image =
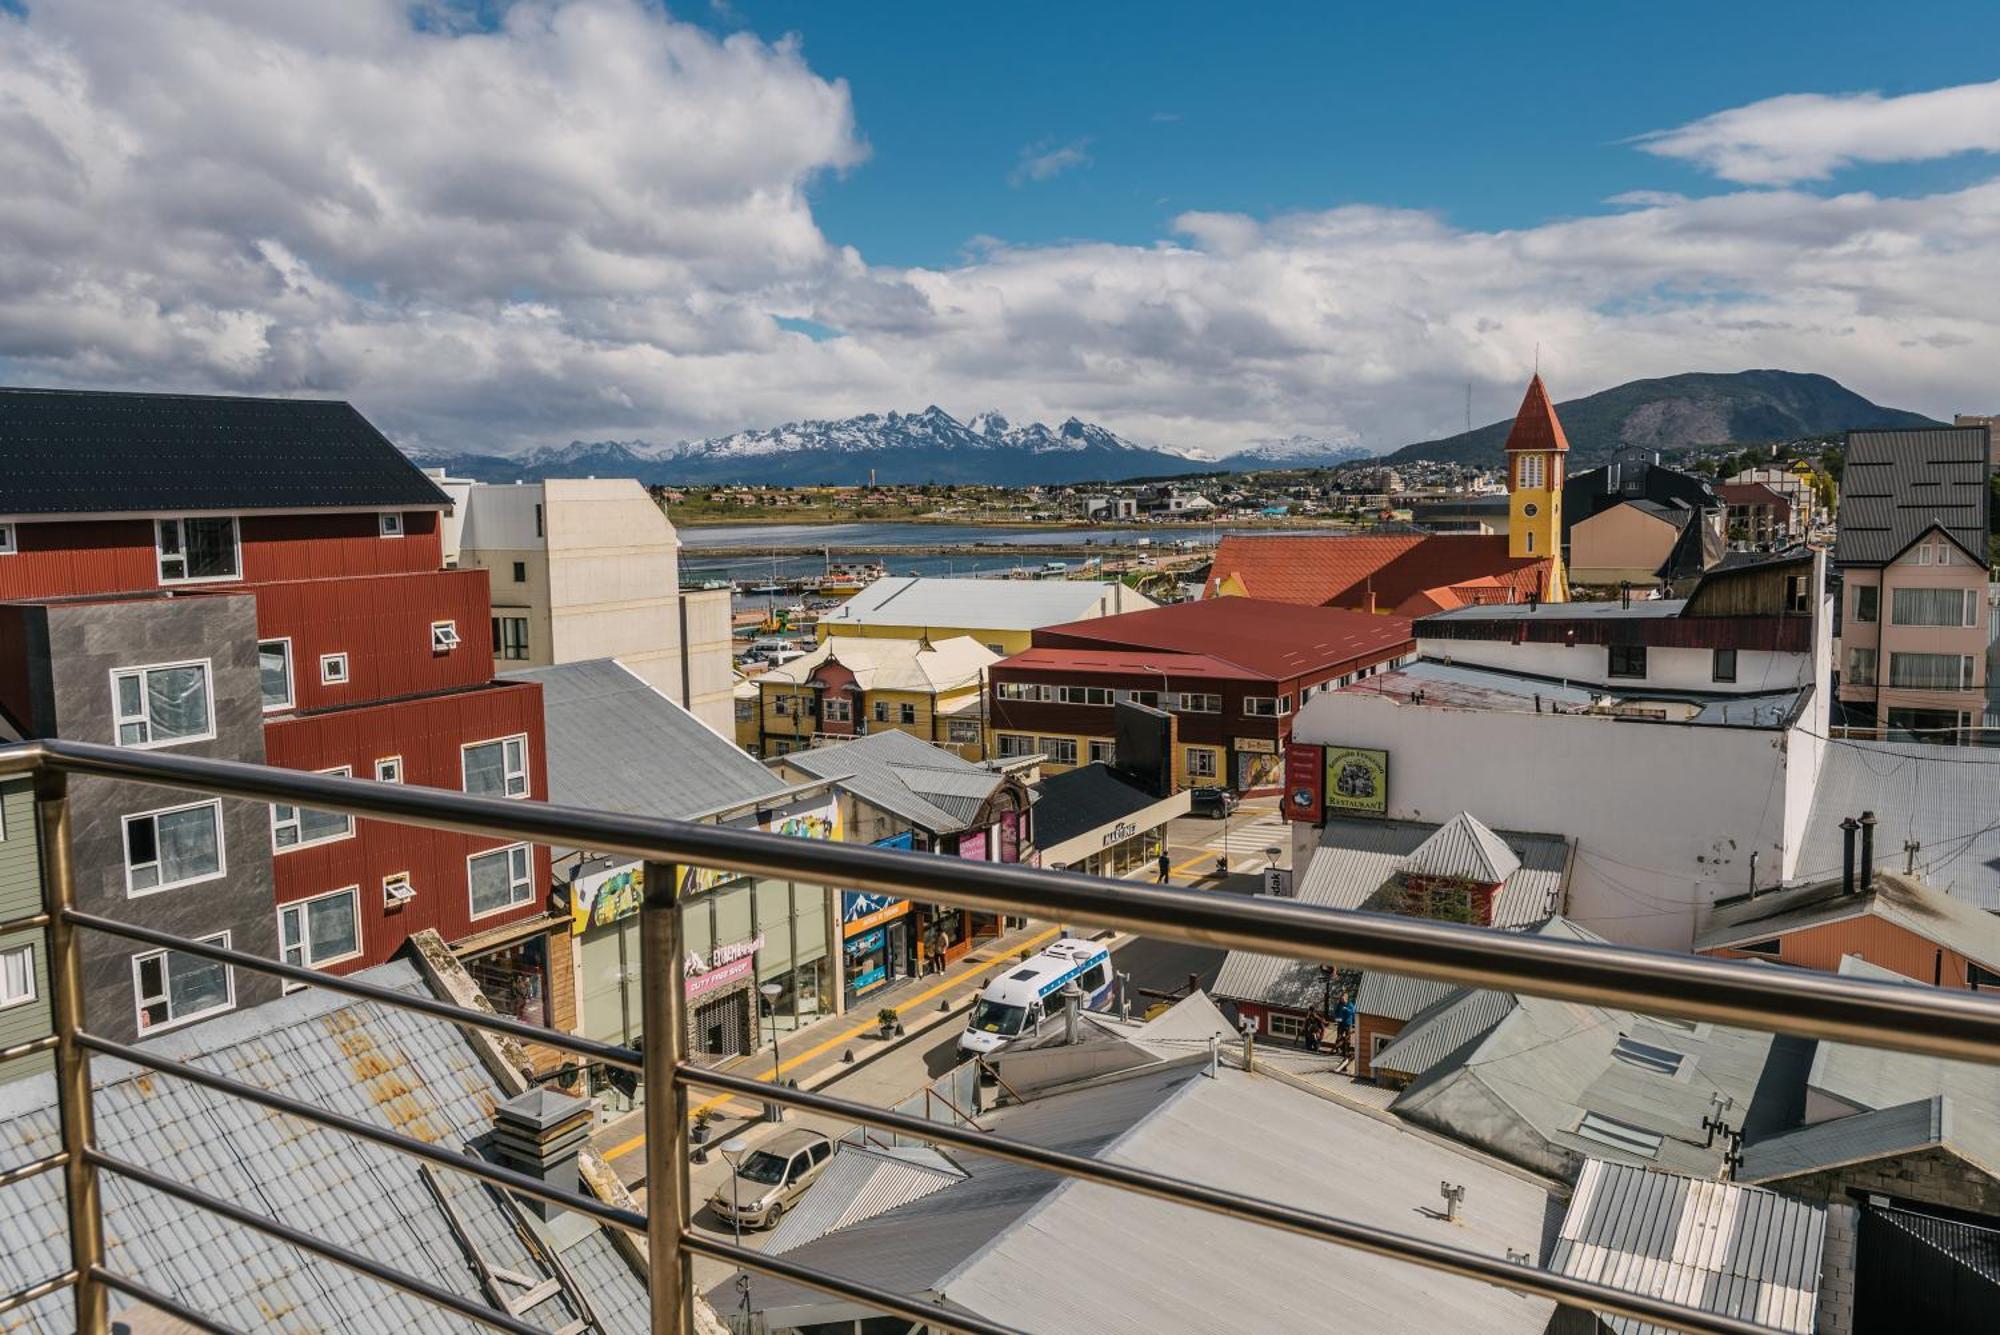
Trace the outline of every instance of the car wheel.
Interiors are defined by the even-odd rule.
[[[765,1218],[764,1225],[766,1230],[774,1229],[778,1224],[784,1213],[784,1207],[780,1204],[772,1204]]]

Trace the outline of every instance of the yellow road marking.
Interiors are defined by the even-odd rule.
[[[781,1076],[785,1072],[880,1026],[871,1020],[857,1025],[781,1062],[777,1074]],[[948,990],[972,980],[981,970],[975,969],[946,979],[900,1004],[894,1009],[900,1015]],[[606,1160],[617,1159],[643,1146],[645,1139],[643,1133],[601,1153]],[[1032,949],[1057,936],[1060,929],[1051,927],[1012,949]],[[733,1096],[725,1094],[716,1096],[691,1109],[691,1116],[712,1110],[730,1101]],[[773,1077],[761,1074],[758,1079],[768,1083]]]

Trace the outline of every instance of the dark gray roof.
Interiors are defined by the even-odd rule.
[[[1844,893],[1840,878],[1768,892],[1754,897],[1718,902],[1695,942],[1697,951],[1736,946],[1803,929],[1867,915],[1955,951],[1995,972],[2000,972],[2000,917],[1925,884],[1922,880],[1878,868],[1871,884],[1853,893]]]
[[[1901,856],[1900,844],[1907,838],[1919,843],[1914,870],[1928,885],[1983,911],[2000,911],[2000,831],[1993,814],[2000,809],[2000,749],[1911,743],[1832,740],[1826,746],[1799,854],[1795,881],[1816,883],[1840,876],[1844,847],[1839,821],[1872,809],[1878,816],[1878,860],[1886,863]]]
[[[1766,1190],[1591,1159],[1585,1163],[1548,1265],[1549,1270],[1804,1335],[1815,1329],[1825,1227],[1825,1208]],[[1605,1324],[1618,1335],[1666,1335],[1661,1327],[1620,1317],[1603,1317]]]
[[[1036,787],[1036,844],[1043,848],[1053,848],[1074,837],[1114,822],[1163,800],[1136,783],[1126,779],[1101,762],[1082,766],[1044,778]]]
[[[440,508],[450,504],[444,493],[351,405],[342,401],[0,388],[0,514],[37,515],[192,510]]]
[[[1935,524],[1983,565],[1986,559],[1989,506],[1989,438],[1985,427],[1907,429],[1849,432],[1841,484],[1835,562],[1844,565],[1876,566],[1892,561]]]
[[[542,685],[551,802],[631,815],[684,818],[771,796],[787,787],[777,776],[614,659],[599,659],[507,673],[506,678]]]
[[[450,1223],[411,1159],[385,1147],[298,1121],[250,1102],[100,1057],[93,1062],[97,1137],[107,1154],[128,1159],[478,1302],[489,1301]],[[309,989],[277,1001],[145,1041],[143,1048],[457,1151],[487,1135],[495,1105],[506,1098],[458,1027],[439,1019]],[[237,1330],[283,1329],[354,1335],[463,1332],[467,1322],[346,1269],[106,1173],[102,1193],[109,1266]],[[644,1335],[646,1287],[601,1227],[564,1217],[552,1224],[527,1223],[562,1259],[611,1335]],[[0,1189],[0,1288],[10,1292],[63,1271],[70,1262],[59,1172]],[[518,1220],[496,1195],[471,1178],[445,1171],[438,1175],[446,1196],[487,1261],[540,1281],[550,1273],[521,1240]],[[11,1163],[55,1152],[59,1145],[53,1078],[43,1074],[0,1087],[0,1123],[7,1125]],[[71,1298],[61,1293],[8,1317],[9,1327],[51,1335],[74,1330]],[[412,964],[398,962],[357,975],[379,986],[422,996],[427,990]],[[534,1308],[525,1319],[554,1331],[583,1316],[576,1302],[561,1296]]]
[[[782,762],[817,778],[832,781],[867,803],[934,833],[959,832],[969,827],[992,794],[1004,783],[1004,776],[901,731],[889,730],[848,741],[788,754]]]
[[[1951,1146],[1954,1140],[1952,1099],[1939,1094],[1898,1105],[1804,1126],[1745,1146],[1738,1180],[1755,1183],[1777,1181],[1853,1164],[1918,1153],[1935,1146]]]

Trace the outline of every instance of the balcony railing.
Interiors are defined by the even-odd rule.
[[[0,1173],[0,1187],[59,1169],[65,1176],[71,1268],[0,1299],[0,1314],[70,1288],[78,1332],[105,1333],[109,1291],[118,1290],[207,1331],[230,1329],[107,1264],[98,1184],[103,1174],[121,1176],[352,1269],[488,1328],[539,1335],[538,1327],[101,1150],[94,1136],[91,1059],[100,1054],[225,1093],[557,1205],[645,1239],[654,1335],[692,1335],[697,1255],[801,1284],[934,1330],[980,1335],[1021,1335],[1008,1327],[698,1234],[691,1226],[689,1092],[697,1086],[837,1117],[1589,1309],[1691,1331],[1752,1335],[1764,1326],[1364,1224],[820,1093],[782,1087],[692,1065],[687,1052],[682,931],[673,865],[694,864],[1197,943],[1657,1014],[1956,1059],[2000,1063],[2000,1002],[1973,994],[1768,967],[1212,893],[660,820],[79,743],[51,741],[0,749],[0,776],[31,773],[43,852],[45,912],[1,925],[0,931],[47,930],[54,1034],[4,1051],[0,1061],[54,1049],[61,1125],[59,1152]],[[641,912],[643,1020],[654,1056],[451,1004],[114,921],[76,908],[67,787],[70,776],[106,778],[319,809],[486,837],[558,843],[646,859],[648,893]],[[103,932],[562,1050],[587,1060],[643,1073],[649,1212],[642,1214],[90,1032],[83,1026],[82,933]]]

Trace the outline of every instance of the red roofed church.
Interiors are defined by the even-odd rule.
[[[1561,501],[1568,441],[1539,374],[1531,381],[1506,443],[1510,513],[1508,535],[1224,536],[1219,546],[1203,597],[1235,596],[1296,604],[1348,608],[1412,617],[1472,604],[1567,600],[1567,584],[1561,560]]]

